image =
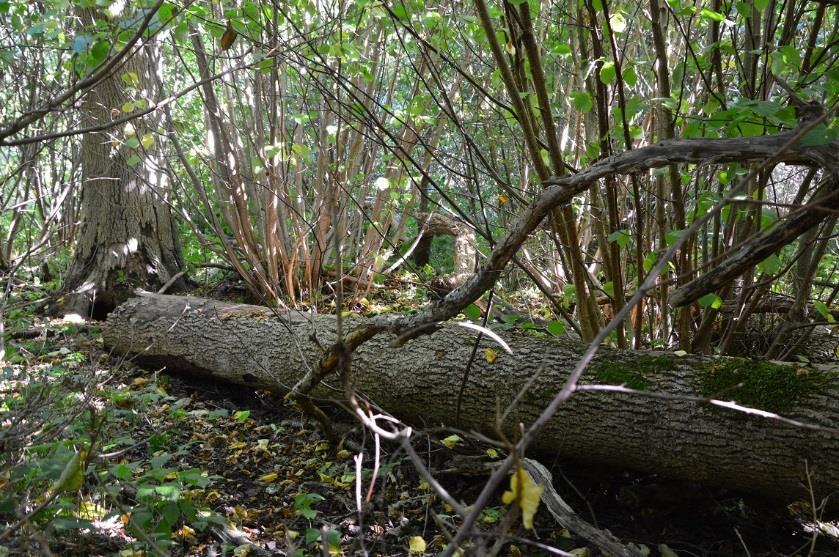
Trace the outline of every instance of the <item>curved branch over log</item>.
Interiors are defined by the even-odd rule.
[[[593,362],[588,381],[632,382],[657,396],[580,391],[559,412],[537,438],[534,448],[571,458],[604,463],[756,493],[786,501],[809,498],[802,484],[805,459],[812,470],[817,499],[839,491],[839,432],[832,429],[839,427],[839,373],[825,370],[820,390],[788,400],[784,415],[819,427],[810,430],[784,422],[727,410],[701,399],[705,381],[720,362],[735,362],[747,368],[755,364],[745,360],[717,360],[703,356],[678,357],[667,352],[625,352],[603,349]],[[136,355],[147,365],[203,374],[250,387],[287,392],[305,372],[324,358],[322,348],[335,342],[335,319],[327,315],[276,314],[267,308],[179,296],[143,295],[120,306],[109,318],[104,335],[106,345],[117,352]],[[394,335],[379,335],[360,346],[351,357],[356,389],[401,419],[426,426],[453,423],[458,384],[471,353],[475,333],[453,325],[441,325],[436,332],[418,338],[405,347],[393,348]],[[514,355],[500,353],[492,365],[481,357],[472,367],[461,414],[462,426],[494,436],[498,408],[503,412],[527,383],[530,387],[502,426],[505,433],[515,439],[519,423],[532,423],[562,383],[586,346],[576,342],[505,335]],[[321,383],[311,396],[340,401],[344,390]],[[719,396],[731,399],[732,391]],[[781,397],[792,396],[782,389]]]
[[[400,334],[425,325],[450,319],[491,287],[524,242],[554,208],[568,203],[599,179],[612,175],[637,173],[678,163],[697,163],[718,164],[772,159],[776,162],[830,169],[832,174],[839,176],[839,142],[816,146],[802,145],[801,141],[793,142],[800,134],[798,130],[774,135],[728,139],[681,139],[664,141],[638,149],[624,152],[602,160],[585,170],[570,176],[552,178],[546,182],[550,186],[542,191],[498,243],[482,268],[465,282],[442,299],[430,305],[413,316],[394,318],[387,316],[372,320],[371,327]]]

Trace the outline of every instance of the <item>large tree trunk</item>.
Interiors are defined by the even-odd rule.
[[[609,464],[761,494],[786,501],[810,498],[805,489],[805,461],[818,499],[839,490],[839,434],[827,430],[839,425],[839,377],[834,370],[802,369],[738,359],[677,355],[667,352],[623,352],[603,348],[587,373],[590,382],[621,383],[682,398],[654,398],[635,394],[578,392],[543,432],[534,447],[577,459]],[[145,295],[122,304],[108,319],[104,337],[107,346],[119,353],[135,354],[148,365],[205,374],[238,384],[286,392],[323,353],[312,336],[324,347],[335,341],[335,320],[331,316],[276,313],[267,308],[188,297]],[[458,388],[475,339],[474,332],[450,323],[399,348],[392,347],[393,336],[379,335],[361,346],[351,358],[356,387],[368,397],[406,422],[426,426],[453,425]],[[482,349],[472,368],[463,399],[460,427],[493,435],[498,410],[504,411],[529,380],[531,385],[503,426],[506,433],[515,437],[519,422],[530,423],[557,391],[585,347],[581,343],[513,334],[506,339],[514,353],[510,356],[487,340],[481,343],[499,354],[491,365]],[[684,400],[684,396],[702,395],[710,390],[722,398],[755,401],[784,415],[822,428],[810,429],[726,409],[709,403]],[[342,390],[324,386],[316,394],[327,399],[341,396]],[[724,388],[724,379],[731,375],[746,387]],[[360,320],[348,319],[344,327],[351,327]]]
[[[184,267],[175,225],[168,205],[168,179],[160,164],[156,133],[157,124],[148,117],[122,127],[85,134],[82,139],[82,167],[83,181],[80,231],[73,261],[64,284],[65,298],[64,311],[102,318],[118,304],[128,298],[137,286],[152,288],[165,284]],[[155,102],[154,83],[149,74],[153,69],[146,50],[148,46],[137,50],[119,70],[99,83],[84,96],[81,107],[83,127],[100,126],[121,115],[127,104],[142,99],[151,104]],[[94,10],[85,9],[80,12],[84,22],[91,25],[95,17]]]

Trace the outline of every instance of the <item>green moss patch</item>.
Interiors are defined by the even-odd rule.
[[[703,369],[701,375],[703,395],[726,400],[733,400],[739,404],[768,411],[781,413],[793,408],[802,400],[809,396],[824,391],[834,379],[831,375],[814,369],[801,366],[777,364],[769,362],[734,359],[720,359],[709,364]]]
[[[643,390],[650,386],[649,376],[663,370],[672,368],[672,359],[665,356],[642,356],[628,361],[607,361],[596,364],[592,370],[599,383],[617,385],[624,385],[633,389]]]

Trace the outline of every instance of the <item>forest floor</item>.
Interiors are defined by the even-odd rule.
[[[383,444],[373,487],[374,441],[337,409],[334,418],[344,421],[342,445],[333,448],[299,412],[271,394],[141,368],[103,352],[99,325],[66,323],[21,312],[12,316],[6,362],[2,366],[0,493],[0,556],[7,555],[342,555],[435,555],[458,525],[456,514],[435,496],[399,449]],[[839,555],[839,529],[835,523],[816,522],[799,508],[774,506],[726,491],[669,482],[656,476],[599,468],[548,457],[541,461],[552,470],[558,492],[584,518],[626,541],[647,548],[652,556]],[[460,501],[471,502],[480,490],[497,455],[467,440],[451,438],[449,432],[427,431],[415,438],[436,478]],[[543,508],[537,513],[534,532],[513,528],[500,555],[550,555],[550,547],[593,557],[602,553],[558,525]],[[481,514],[481,528],[491,533],[507,513],[499,492],[496,502]],[[357,511],[356,453],[362,453],[360,496],[366,500],[363,517]]]

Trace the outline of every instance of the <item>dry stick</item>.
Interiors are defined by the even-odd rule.
[[[772,164],[794,145],[808,132],[822,122],[839,107],[839,102],[819,118],[809,122],[794,131],[778,151],[756,166],[733,187],[729,194],[700,218],[696,219],[656,263],[630,300],[597,335],[578,362],[559,392],[528,429],[523,434],[516,447],[517,451],[510,454],[495,471],[487,482],[451,543],[441,555],[445,557],[451,557],[472,530],[481,513],[506,475],[520,458],[518,453],[522,453],[558,410],[576,391],[578,382],[602,343],[611,332],[627,317],[632,309],[655,284],[658,275],[691,235],[712,218],[759,172]],[[740,410],[732,406],[726,406],[733,410]]]

